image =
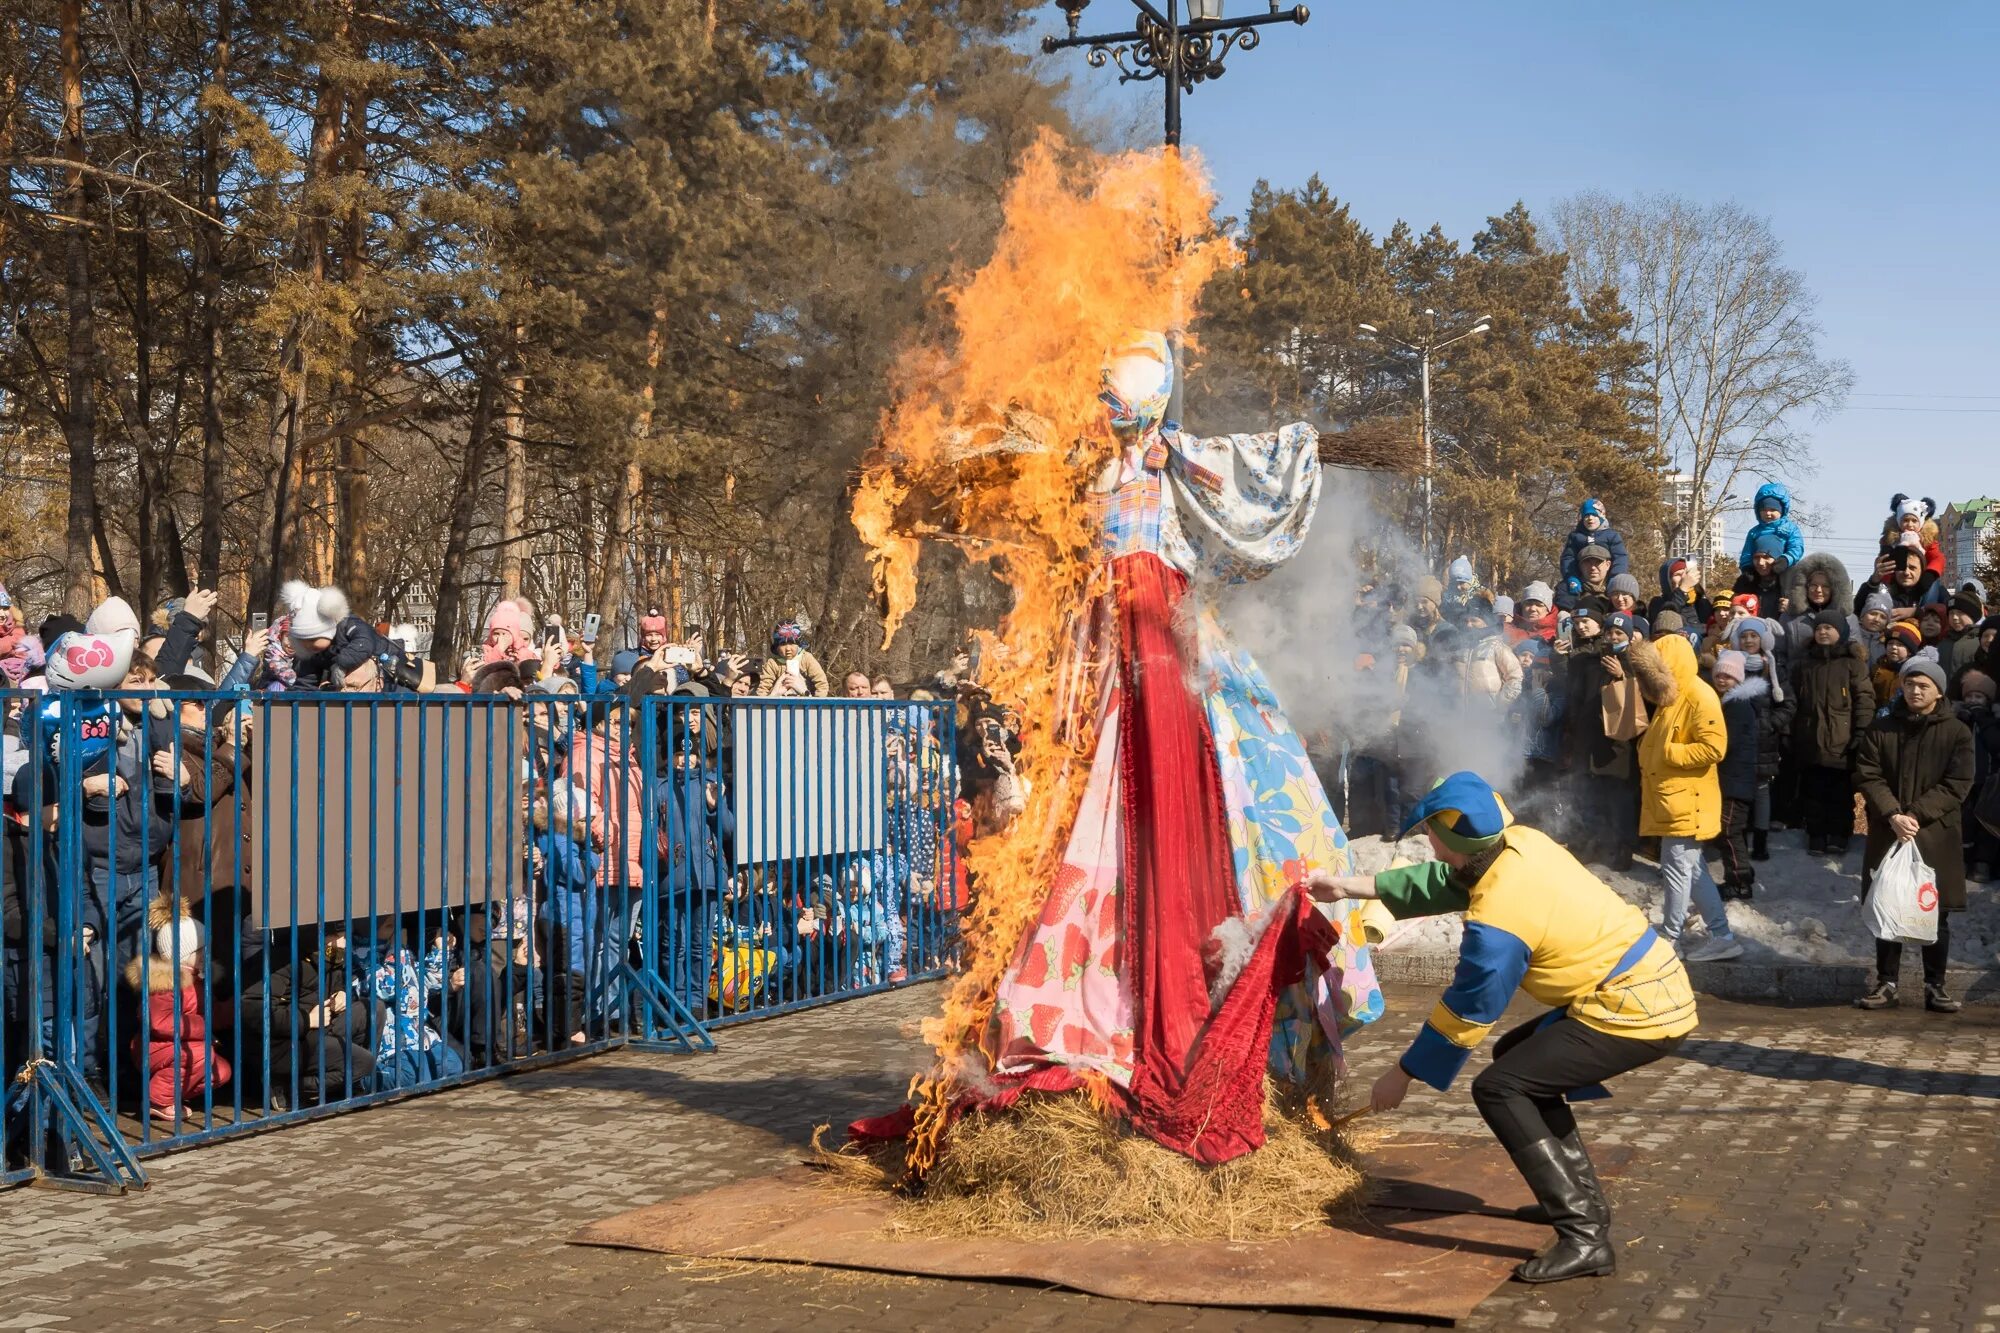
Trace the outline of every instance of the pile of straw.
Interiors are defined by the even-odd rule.
[[[1040,1239],[1110,1237],[1248,1240],[1280,1236],[1358,1215],[1369,1188],[1351,1144],[1301,1097],[1267,1087],[1264,1148],[1230,1162],[1208,1168],[1133,1132],[1122,1120],[1099,1111],[1084,1092],[1026,1096],[1006,1111],[969,1114],[953,1126],[924,1188],[900,1198],[895,1228],[930,1236],[986,1235]],[[869,1153],[852,1148],[818,1154],[829,1182],[850,1187],[889,1189],[900,1184],[901,1144]]]

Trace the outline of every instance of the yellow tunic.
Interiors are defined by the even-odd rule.
[[[1653,1041],[1686,1035],[1698,1022],[1691,983],[1672,945],[1657,935],[1637,908],[1621,899],[1563,848],[1541,832],[1516,824],[1504,830],[1502,851],[1469,893],[1452,881],[1449,867],[1438,861],[1384,872],[1375,878],[1379,899],[1399,918],[1464,911],[1465,930],[1455,977],[1401,1063],[1407,1073],[1441,1090],[1447,1088],[1518,990],[1600,1032]]]

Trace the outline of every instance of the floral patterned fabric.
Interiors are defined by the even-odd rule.
[[[1134,1008],[1131,987],[1118,966],[1122,895],[1118,863],[1123,840],[1118,756],[1119,708],[1116,687],[1106,686],[1098,733],[1099,739],[1066,851],[1041,915],[997,993],[998,1072],[1018,1075],[1051,1064],[1100,1072],[1121,1087],[1130,1085],[1134,1053]]]
[[[1106,680],[1096,750],[1055,885],[998,992],[995,1015],[999,1073],[1020,1075],[1053,1065],[1095,1071],[1128,1088],[1133,1074],[1134,1000],[1119,964],[1122,888],[1117,689]],[[1147,432],[1107,469],[1098,499],[1106,557],[1155,552],[1197,583],[1237,583],[1268,573],[1297,551],[1316,509],[1321,480],[1313,428],[1298,423],[1271,433],[1200,438]],[[1198,677],[1222,781],[1239,899],[1245,917],[1257,918],[1311,868],[1348,869],[1347,842],[1303,749],[1262,673],[1247,654],[1232,648],[1218,623],[1206,616],[1199,627]],[[1383,1002],[1366,949],[1343,933],[1330,971],[1316,971],[1281,998],[1269,1050],[1273,1072],[1292,1078],[1337,1053],[1340,1036],[1381,1015]],[[1351,903],[1331,913],[1344,926]],[[1190,688],[1183,680],[1161,688]]]
[[[1304,423],[1294,423],[1274,432],[1206,437],[1175,436],[1169,440],[1169,499],[1162,525],[1164,558],[1198,582],[1234,584],[1262,577],[1297,553],[1315,514],[1322,481],[1315,430]]]
[[[1205,701],[1226,795],[1239,892],[1245,917],[1256,918],[1314,868],[1345,874],[1352,868],[1347,842],[1300,741],[1280,709],[1269,683],[1248,653],[1232,647],[1211,614],[1204,614],[1199,628]],[[1273,1030],[1270,1064],[1276,1075],[1297,1079],[1326,1058],[1339,1059],[1339,1039],[1383,1014],[1384,1000],[1360,931],[1349,923],[1359,905],[1344,901],[1327,912],[1342,929],[1331,969],[1323,972],[1309,964],[1307,981],[1281,998]]]

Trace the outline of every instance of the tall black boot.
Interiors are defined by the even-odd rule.
[[[1768,844],[1768,830],[1758,829],[1751,832],[1752,847],[1750,855],[1750,860],[1758,862],[1764,862],[1770,859]]]
[[[1608,1201],[1596,1176],[1593,1165],[1577,1132],[1573,1131],[1556,1141],[1564,1160],[1578,1180],[1583,1184],[1592,1197],[1595,1218],[1607,1226],[1611,1219]],[[1514,1215],[1518,1220],[1543,1225],[1553,1225],[1553,1219],[1540,1202],[1515,1209]]]
[[[1599,1190],[1584,1182],[1555,1139],[1542,1139],[1512,1154],[1512,1159],[1547,1214],[1557,1238],[1538,1255],[1516,1267],[1516,1276],[1525,1283],[1548,1283],[1584,1276],[1605,1276],[1615,1271],[1615,1257],[1608,1241],[1608,1209]]]

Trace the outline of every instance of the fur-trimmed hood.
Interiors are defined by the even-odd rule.
[[[1675,675],[1664,658],[1662,648],[1647,640],[1636,640],[1621,656],[1639,686],[1649,707],[1657,709],[1669,705],[1678,697],[1680,690]],[[1676,636],[1672,641],[1688,647],[1684,638]],[[1693,664],[1691,647],[1688,651],[1690,668]]]
[[[173,959],[153,954],[149,951],[130,960],[121,972],[124,983],[135,992],[143,991],[152,994],[191,988],[198,984],[198,956],[183,956],[177,971]]]
[[[1814,572],[1825,575],[1832,593],[1827,608],[1845,611],[1851,608],[1854,600],[1852,579],[1842,561],[1832,555],[1820,551],[1807,554],[1787,572],[1784,582],[1784,593],[1794,614],[1807,612],[1806,587]]]
[[[1723,694],[1720,699],[1725,704],[1742,700],[1752,701],[1770,694],[1770,682],[1764,675],[1756,675],[1749,677]]]
[[[1902,534],[1900,518],[1893,515],[1883,525],[1882,546],[1885,551],[1895,547]],[[1919,533],[1926,548],[1938,545],[1941,534],[1941,530],[1935,519],[1925,518]]]
[[[601,850],[603,845],[603,828],[596,821],[577,817],[567,812],[552,809],[548,801],[544,798],[534,801],[530,813],[530,822],[535,831],[541,833],[555,833],[579,842],[588,837],[588,845],[594,850]]]

